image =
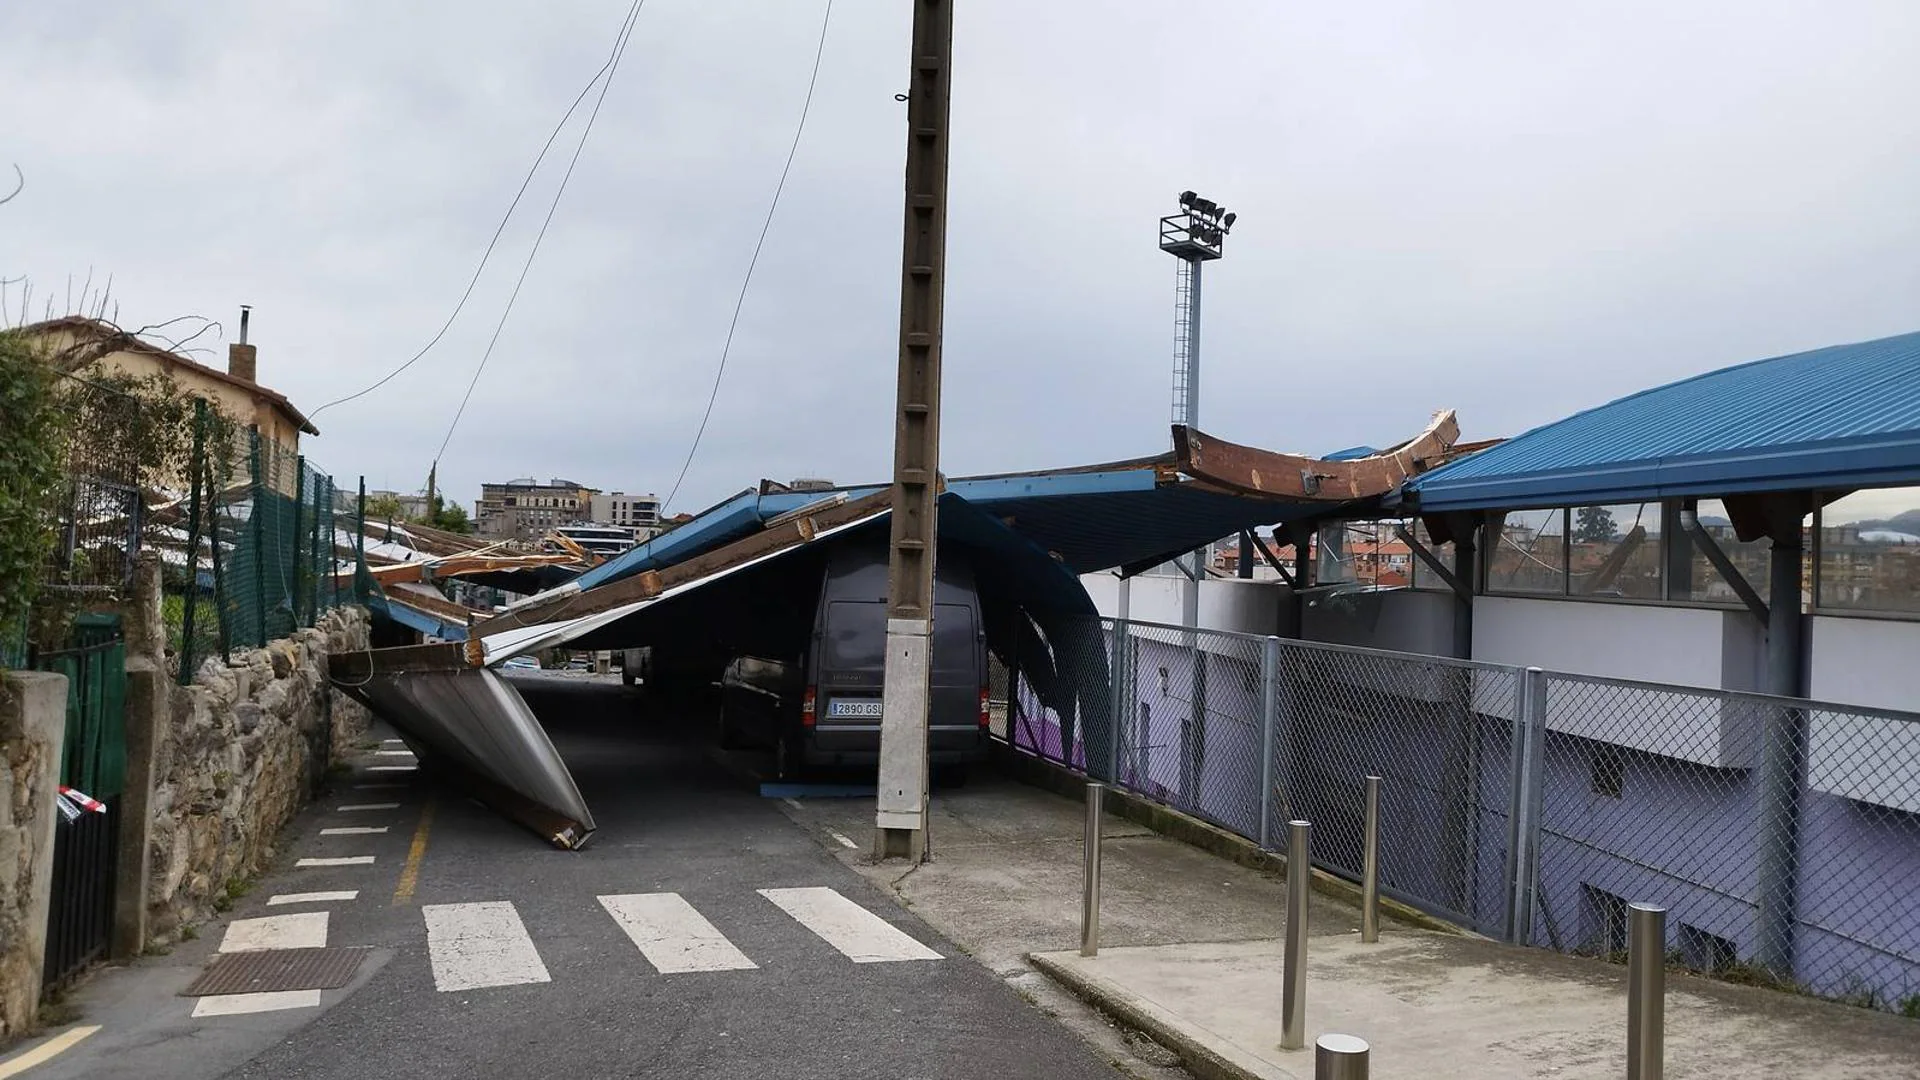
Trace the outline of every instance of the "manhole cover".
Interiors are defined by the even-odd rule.
[[[296,948],[227,953],[216,957],[193,983],[181,992],[181,996],[204,996],[312,989],[334,989],[345,985],[352,979],[368,950],[364,948]]]

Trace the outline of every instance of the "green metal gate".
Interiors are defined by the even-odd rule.
[[[75,814],[62,813],[56,826],[44,983],[48,991],[60,987],[107,951],[112,929],[116,848],[126,768],[125,737],[125,657],[119,617],[111,615],[88,615],[78,618],[69,648],[39,652],[31,659],[34,668],[66,675],[69,689],[60,785],[104,804],[104,811],[83,810]]]

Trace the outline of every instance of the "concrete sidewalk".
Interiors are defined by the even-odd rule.
[[[936,792],[931,827],[932,861],[915,869],[870,863],[872,799],[792,800],[789,813],[851,866],[885,886],[926,921],[1140,1077],[1168,1077],[1175,1062],[1198,1077],[1311,1077],[1313,1038],[1334,1031],[1362,1036],[1374,1046],[1374,1075],[1385,1077],[1620,1077],[1625,1075],[1625,967],[1426,930],[1384,918],[1381,943],[1361,945],[1355,908],[1316,890],[1310,911],[1308,1051],[1279,1051],[1284,881],[1109,816],[1106,822],[1101,951],[1096,959],[1078,957],[1082,805],[1005,777],[981,776],[971,787]],[[1668,977],[1667,1077],[1920,1078],[1920,1022],[1806,998],[1675,974]],[[1081,998],[1115,1021],[1087,1020]]]

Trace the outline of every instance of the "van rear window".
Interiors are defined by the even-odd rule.
[[[825,626],[825,668],[837,671],[880,671],[883,666],[886,627],[885,604],[874,601],[835,601],[830,603]]]

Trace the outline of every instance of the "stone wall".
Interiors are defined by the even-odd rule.
[[[59,761],[64,736],[67,683],[65,676],[37,672],[0,672],[0,787],[0,1046],[32,1029],[37,1019],[50,891]]]
[[[330,764],[364,738],[369,725],[366,710],[327,685],[326,673],[330,654],[368,648],[368,616],[361,608],[343,608],[324,615],[318,625],[260,649],[234,653],[230,666],[214,656],[201,666],[191,686],[172,688],[165,735],[155,740],[147,896],[149,942],[162,946],[178,939],[181,927],[213,913],[230,888],[264,868],[273,857],[279,831],[324,784]]]

